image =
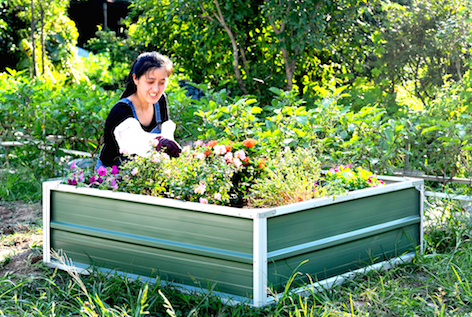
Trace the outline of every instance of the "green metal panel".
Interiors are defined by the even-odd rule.
[[[240,218],[229,216],[182,209],[58,191],[51,191],[51,247],[57,250],[61,249],[77,264],[92,265],[145,276],[154,276],[158,274],[163,280],[167,279],[187,285],[206,288],[212,284],[217,283],[217,290],[243,296],[252,296],[252,255],[253,224],[251,219]]]
[[[142,236],[215,248],[245,253],[252,256],[252,220],[228,216],[147,204],[71,193],[53,191],[51,202],[51,224],[57,223],[72,224],[109,230],[126,234],[133,234]]]
[[[420,192],[414,188],[409,188],[403,190],[381,194],[309,209],[297,212],[274,217],[268,219],[268,252],[290,247],[336,235],[410,216],[419,216],[420,210]]]
[[[360,239],[338,244],[324,249],[317,250],[313,252],[304,253],[284,259],[273,261],[268,258],[269,287],[274,288],[278,292],[283,290],[287,281],[294,272],[294,271],[303,261],[308,260],[308,262],[300,266],[297,270],[297,272],[303,273],[297,276],[292,287],[302,286],[309,282],[308,274],[314,282],[348,272],[401,255],[405,253],[414,251],[419,242],[419,224],[413,224],[409,226]]]
[[[248,297],[252,296],[252,264],[234,262],[203,256],[161,249],[144,245],[140,245],[106,239],[57,230],[52,230],[51,240],[53,249],[63,249],[66,253],[75,263],[88,264],[96,266],[134,274],[152,277],[158,276],[163,280],[173,281],[196,287],[201,287],[205,290],[212,284],[217,283],[215,290]]]

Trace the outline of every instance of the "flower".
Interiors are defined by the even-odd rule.
[[[197,153],[195,157],[198,159],[203,160],[205,159],[206,155],[203,153]]]
[[[249,164],[249,157],[245,157],[245,158],[241,160],[245,166]]]
[[[262,158],[259,162],[258,167],[262,169],[263,167],[264,169],[267,160],[266,158]]]
[[[215,140],[212,140],[210,141],[205,145],[212,148],[213,147],[219,143]]]
[[[201,204],[208,204],[208,199],[200,197],[199,201],[200,201]]]
[[[96,178],[95,175],[92,175],[90,178],[90,184],[92,184],[96,182]]]
[[[191,149],[191,146],[189,145],[187,145],[183,147],[182,152],[185,153],[190,153]]]
[[[219,192],[214,194],[214,199],[220,201],[221,201],[222,196],[221,195]]]
[[[119,170],[117,166],[115,164],[114,166],[113,164],[111,173],[114,175],[118,174]]]
[[[137,167],[134,167],[132,171],[131,172],[131,173],[134,177],[137,173],[138,174],[139,171]]]
[[[249,138],[245,140],[241,143],[248,148],[254,147],[257,143],[257,140]]]
[[[246,155],[244,151],[242,150],[238,150],[240,151],[236,151],[234,154],[234,157],[239,159],[242,160],[246,158]]]
[[[102,166],[100,166],[97,171],[98,175],[100,176],[104,176],[107,174],[107,170],[106,167]]]
[[[125,149],[120,148],[119,153],[125,156],[129,155],[128,154],[128,151]]]
[[[82,182],[83,182],[84,178],[84,176],[83,171],[80,171],[79,176],[79,181]]]
[[[232,144],[227,144],[229,145],[225,145],[226,151],[226,152],[230,152],[232,149]]]
[[[200,194],[204,194],[204,193],[206,190],[206,185],[202,183],[200,183],[194,190],[195,193]]]
[[[201,140],[198,140],[194,142],[195,147],[199,147],[203,145],[205,143]]]
[[[242,164],[241,160],[240,159],[235,157],[232,162],[233,162],[236,167],[239,168]]]
[[[76,162],[73,162],[70,167],[70,169],[74,169],[77,168]]]
[[[159,143],[159,140],[156,138],[152,140],[151,143],[153,147],[157,147]]]
[[[68,179],[68,184],[71,185],[77,185],[77,181],[74,177],[74,179]]]
[[[203,154],[207,157],[211,155],[211,150],[206,150],[206,152],[205,150]]]
[[[231,152],[229,152],[225,154],[224,158],[226,161],[231,162],[233,159],[233,153]]]
[[[216,145],[212,148],[214,149],[214,153],[217,155],[222,155],[226,153],[226,149],[225,145]]]
[[[117,180],[115,179],[116,178],[112,179],[110,183],[110,187],[114,190],[117,190],[118,188]]]

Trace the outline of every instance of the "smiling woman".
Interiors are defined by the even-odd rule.
[[[167,57],[156,52],[141,53],[133,63],[129,74],[127,78],[126,87],[121,96],[121,100],[111,109],[106,121],[104,131],[104,145],[100,152],[96,167],[120,165],[124,158],[123,153],[140,155],[147,152],[146,147],[150,147],[150,141],[160,136],[163,122],[169,121],[167,102],[165,91],[168,81],[174,70],[172,61]],[[161,137],[159,141],[169,149],[175,149],[168,155],[175,156],[180,154],[180,148],[174,140]],[[130,148],[129,144],[139,145],[139,147]]]

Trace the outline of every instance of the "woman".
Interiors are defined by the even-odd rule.
[[[121,96],[121,100],[112,108],[105,123],[104,136],[104,144],[100,152],[96,167],[119,165],[124,160],[123,153],[143,155],[150,149],[150,141],[160,135],[163,123],[173,125],[169,119],[166,94],[164,94],[168,81],[174,70],[173,64],[169,58],[156,52],[148,52],[140,54],[132,65],[126,81],[126,87]],[[181,150],[177,143],[167,138],[160,137],[158,148],[163,148],[171,156],[178,156]]]

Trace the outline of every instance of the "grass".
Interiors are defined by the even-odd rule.
[[[27,202],[35,202],[41,200],[41,189],[42,187],[40,179],[26,167],[22,167],[12,170],[5,169],[0,171],[0,201],[16,201],[21,200]]]
[[[387,271],[372,271],[362,274],[339,286],[303,297],[288,293],[273,305],[259,309],[251,308],[245,305],[227,306],[211,293],[206,295],[181,292],[172,286],[160,286],[158,276],[154,284],[124,278],[116,274],[96,272],[87,276],[50,269],[43,266],[41,262],[33,265],[39,274],[20,276],[7,276],[0,279],[0,316],[275,316],[453,316],[472,316],[472,224],[460,205],[455,202],[436,200],[429,202],[430,208],[426,211],[424,253],[418,253],[412,262],[403,264]]]

